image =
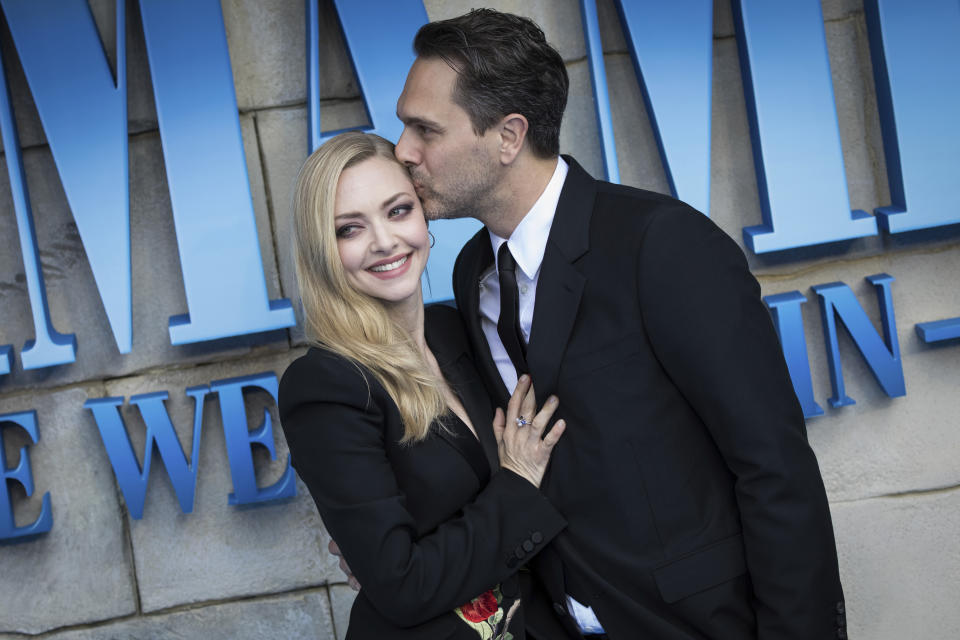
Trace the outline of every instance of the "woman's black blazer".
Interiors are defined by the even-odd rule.
[[[427,439],[413,444],[399,444],[404,430],[396,405],[370,371],[330,351],[313,348],[290,365],[280,382],[279,401],[281,421],[295,470],[308,487],[324,523],[362,586],[353,606],[347,635],[350,640],[397,638],[459,638],[475,640],[480,636],[454,613],[454,609],[502,582],[506,592],[515,591],[515,572],[565,526],[565,520],[532,484],[511,472],[499,469],[490,402],[473,364],[458,313],[450,307],[436,306],[426,308],[426,337],[446,379],[459,396],[480,438],[479,442],[459,420],[444,420],[449,432],[434,424]],[[524,636],[516,622],[509,628],[517,639]]]

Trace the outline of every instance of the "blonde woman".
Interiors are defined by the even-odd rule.
[[[566,427],[560,420],[543,436],[558,401],[553,397],[536,413],[529,378],[521,380],[505,411],[493,409],[473,362],[457,311],[443,305],[424,309],[420,283],[430,250],[429,234],[421,206],[405,168],[394,159],[393,145],[376,135],[351,132],[333,138],[308,158],[298,178],[294,202],[296,267],[307,336],[314,347],[289,366],[280,384],[281,421],[296,471],[307,485],[324,522],[362,588],[354,603],[347,635],[349,639],[523,638],[522,609],[514,606],[519,590],[516,572],[565,526],[565,520],[538,491],[551,451]]]

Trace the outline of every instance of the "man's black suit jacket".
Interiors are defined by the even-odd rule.
[[[477,640],[478,634],[455,614],[453,610],[501,582],[506,594],[519,592],[514,573],[564,527],[564,520],[534,486],[514,473],[500,469],[491,425],[493,416],[490,401],[474,367],[458,314],[453,308],[439,306],[426,309],[426,338],[448,383],[457,392],[478,433],[479,442],[461,422],[449,422],[447,431],[434,425],[431,435],[416,444],[399,444],[404,430],[398,409],[382,385],[367,370],[331,352],[314,348],[288,366],[279,386],[280,417],[294,468],[308,487],[324,523],[362,586],[352,608],[347,637],[351,640],[417,639]],[[520,630],[511,625],[515,638],[522,638],[523,616],[517,618]]]
[[[555,392],[568,428],[555,450],[541,489],[566,517],[569,525],[531,565],[554,605],[546,608],[576,637],[562,601],[565,591],[593,608],[611,639],[742,639],[747,638],[808,640],[846,637],[844,607],[829,508],[816,459],[807,442],[803,415],[796,399],[775,331],[741,251],[712,221],[685,204],[662,195],[594,180],[570,157],[570,167],[556,211],[538,281],[527,360],[540,401]],[[506,391],[490,355],[478,313],[479,277],[494,262],[488,234],[484,228],[461,250],[454,271],[455,295],[491,395],[503,401]]]

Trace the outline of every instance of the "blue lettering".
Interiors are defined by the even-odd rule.
[[[906,0],[868,0],[864,3],[867,23],[892,205],[876,209],[880,225],[891,234],[960,222],[960,211],[956,205],[960,195],[956,171],[960,163],[960,129],[956,116],[956,106],[960,98],[960,69],[956,63],[960,56],[960,7],[956,0],[928,0],[920,4]]]
[[[142,0],[141,10],[156,101],[189,313],[170,319],[171,343],[183,344],[290,327],[295,321],[289,300],[268,300],[258,241],[220,4],[214,0],[172,4]],[[117,2],[117,81],[112,76],[86,1],[66,0],[53,12],[48,5],[21,0],[0,0],[13,36],[120,352],[131,351],[132,327],[126,110],[125,3]],[[17,143],[7,95],[0,98],[0,109],[10,121],[2,129],[11,177],[37,337],[24,349],[22,360],[26,370],[73,362],[75,338],[57,334],[50,325]]]
[[[823,409],[814,399],[809,361],[801,311],[802,304],[806,301],[805,297],[796,290],[787,293],[765,296],[764,300],[770,310],[779,337],[794,389],[806,418],[824,415]]]
[[[840,282],[818,285],[811,288],[819,295],[833,395],[828,401],[834,407],[856,404],[854,400],[846,395],[840,359],[836,323],[836,316],[840,317],[878,382],[888,396],[895,397],[902,396],[906,393],[891,293],[892,276],[882,273],[865,278],[876,288],[884,334],[882,339],[874,328],[865,312],[848,286]]]
[[[618,184],[620,180],[619,171],[605,69],[605,64],[599,26],[599,22],[595,0],[581,0],[581,15],[583,23],[595,107],[606,180]]]
[[[41,513],[33,523],[22,527],[16,527],[9,492],[8,482],[15,482],[23,486],[28,497],[33,494],[34,488],[31,466],[27,447],[21,447],[19,454],[19,462],[14,469],[7,469],[4,452],[3,433],[4,422],[18,425],[26,431],[35,445],[39,440],[36,411],[25,412],[0,415],[0,541],[22,541],[50,531],[53,523],[50,496],[49,492],[45,493],[42,499]]]
[[[918,323],[915,327],[917,333],[921,340],[928,344],[960,338],[960,317],[938,321],[923,323]]]
[[[876,220],[865,211],[850,211],[820,0],[773,3],[762,0],[735,0],[732,4],[734,10],[745,95],[764,225],[744,228],[744,241],[756,254],[852,239],[877,234]]]
[[[335,5],[372,126],[363,128],[395,142],[402,132],[402,123],[396,118],[396,100],[401,94],[408,71],[414,60],[412,41],[418,29],[429,21],[422,0],[372,0],[365,2],[350,0],[335,0]],[[322,132],[319,87],[320,66],[318,42],[319,38],[319,15],[318,0],[306,0],[307,21],[308,115],[308,152],[314,151],[327,140],[342,131]]]
[[[4,142],[4,148],[27,285],[34,325],[35,338],[26,342],[21,353],[21,361],[24,369],[34,369],[68,363],[75,361],[76,341],[74,334],[59,334],[51,323],[47,301],[25,175],[23,170],[22,157],[3,61],[0,56],[0,134]],[[7,351],[0,355],[0,361],[6,360],[5,367],[0,363],[0,373],[8,373],[10,369],[9,349],[4,347]],[[15,21],[7,18],[12,30]]]
[[[164,391],[133,396],[129,401],[138,408],[146,426],[145,444],[142,469],[138,463],[119,409],[124,398],[116,397],[87,400],[84,404],[93,414],[117,480],[132,519],[142,518],[152,457],[155,445],[171,481],[182,511],[187,514],[192,511],[195,491],[204,399],[209,390],[205,385],[186,389],[186,394],[194,398],[195,410],[191,460],[187,462],[164,404],[169,395]]]
[[[251,445],[258,445],[267,448],[272,460],[277,459],[273,437],[271,416],[268,409],[264,409],[264,420],[255,430],[249,430],[243,395],[243,389],[253,387],[265,390],[277,401],[278,380],[272,371],[248,376],[211,382],[210,388],[219,394],[220,408],[234,491],[228,498],[230,504],[254,504],[296,496],[295,476],[288,457],[287,465],[282,478],[268,488],[257,488]]]
[[[0,375],[6,375],[12,370],[12,347],[8,345],[0,346]],[[2,61],[0,61],[0,65],[2,65]]]
[[[170,343],[177,345],[290,327],[296,323],[289,299],[268,300],[249,185],[230,62],[220,3],[216,0],[175,3],[152,0],[141,0],[140,4],[174,218],[189,314],[170,318]]]
[[[713,2],[706,0],[687,0],[668,2],[653,0],[617,0],[617,6],[660,153],[663,166],[672,194],[705,214],[709,215],[710,143]],[[589,53],[603,61],[599,45],[590,44],[591,37],[588,32]]]

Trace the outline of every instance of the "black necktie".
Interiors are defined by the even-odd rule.
[[[519,297],[516,276],[516,263],[505,241],[498,251],[498,271],[500,290],[500,308],[497,326],[498,334],[509,356],[517,371],[518,376],[528,372],[526,360],[526,348],[519,320]]]

